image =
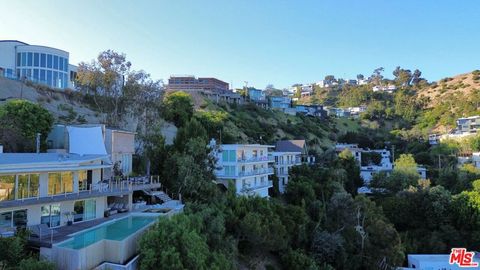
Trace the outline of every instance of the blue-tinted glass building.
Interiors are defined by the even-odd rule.
[[[11,40],[0,40],[0,75],[12,79],[27,80],[38,83],[47,85],[53,88],[63,89],[68,88],[74,88],[73,83],[76,73],[76,66],[69,65],[69,53],[59,49],[37,45],[30,45],[21,41]]]

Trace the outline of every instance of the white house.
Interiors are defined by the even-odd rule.
[[[278,179],[279,192],[284,194],[289,178],[289,172],[292,167],[301,164],[301,151],[294,152],[296,151],[289,152],[289,151],[285,152],[281,152],[277,150],[271,153],[275,161],[274,166],[275,170],[275,174]]]
[[[274,147],[269,145],[251,144],[224,144],[216,146],[216,143],[213,139],[208,146],[213,149],[212,154],[217,158],[217,169],[215,173],[219,183],[223,184],[227,189],[231,184],[235,187],[237,195],[251,195],[263,197],[269,197],[268,189],[273,186],[269,176],[273,174],[273,169],[268,165],[274,162],[273,157],[268,155],[269,149]]]
[[[380,150],[363,150],[363,153],[377,153],[381,155],[381,160],[379,164],[374,164],[365,166],[361,166],[360,171],[361,176],[367,186],[371,179],[372,179],[374,174],[382,172],[384,172],[388,174],[393,170],[393,164],[391,160],[391,159],[390,151],[383,149]]]
[[[60,125],[55,125],[47,138],[48,152],[84,154],[108,154],[113,165],[117,166],[125,177],[132,173],[132,162],[135,151],[135,133],[128,131],[110,128],[106,128],[104,125],[98,124],[90,125],[76,125],[72,126]],[[113,176],[113,168],[107,168],[102,171],[105,180]]]

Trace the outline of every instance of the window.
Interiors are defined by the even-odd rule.
[[[76,201],[74,204],[74,212],[75,212],[73,221],[76,222],[84,221],[94,219],[96,218],[96,201],[93,199],[88,200]]]
[[[46,82],[46,71],[42,69],[40,69],[40,73],[39,80],[44,83]]]
[[[224,150],[222,153],[222,161],[227,162],[228,160],[228,150]]]
[[[64,67],[63,71],[68,72],[68,59],[66,58],[64,58]]]
[[[63,71],[64,67],[64,58],[63,57],[59,57],[59,70]]]
[[[2,175],[4,176],[0,176],[0,201],[14,200],[15,198],[15,176],[13,175]]]
[[[27,64],[28,66],[32,66],[33,64],[33,53],[29,52],[27,58]]]
[[[58,58],[60,57],[57,56],[53,56],[53,67],[54,69],[58,69]]]
[[[17,176],[18,180],[18,190],[17,197],[18,199],[35,197],[38,196],[39,184],[39,174],[22,174],[24,175],[19,175]]]
[[[39,79],[39,69],[33,69],[33,77],[34,81],[38,81]]]
[[[52,68],[52,64],[53,60],[52,59],[52,55],[48,54],[47,57],[47,68]]]
[[[27,225],[27,212],[26,208],[21,210],[11,211],[0,213],[0,228],[24,227]]]
[[[36,67],[38,67],[40,63],[39,64],[40,60],[39,53],[34,53],[33,63],[35,64],[32,64]]]
[[[60,204],[53,204],[51,205],[46,205],[41,207],[41,224],[46,224],[50,227],[56,227],[60,226]]]
[[[78,179],[79,183],[79,191],[84,191],[88,189],[88,176],[87,171],[79,171]]]
[[[60,173],[49,173],[48,178],[48,193],[49,195],[53,195],[73,192],[73,176],[72,172],[62,172]]]
[[[53,77],[52,81],[53,83],[53,87],[58,87],[58,73],[57,71],[53,71]]]
[[[43,52],[40,56],[40,67],[46,67],[46,54],[43,54]]]
[[[27,64],[27,55],[26,53],[22,53],[21,60],[22,65],[20,66],[26,66]]]
[[[229,153],[229,161],[231,162],[235,162],[236,160],[236,151],[234,150],[230,150]]]
[[[17,53],[17,57],[16,62],[17,67],[21,65],[21,53]]]
[[[51,86],[52,86],[52,71],[48,70],[47,73],[47,78],[46,80],[48,85]]]

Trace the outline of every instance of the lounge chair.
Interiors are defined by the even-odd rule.
[[[119,204],[117,208],[118,213],[121,213],[128,212],[128,210],[125,206],[125,204]]]
[[[31,236],[37,237],[41,239],[43,236],[47,236],[49,235],[58,233],[57,231],[48,227],[47,224],[38,224],[40,225],[36,225],[29,227],[30,233],[31,231]]]

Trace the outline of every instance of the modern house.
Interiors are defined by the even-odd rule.
[[[278,185],[280,193],[284,193],[289,179],[289,172],[292,167],[301,164],[301,152],[281,152],[277,150],[271,153],[274,159],[274,164],[275,174],[278,179]]]
[[[249,87],[248,89],[247,87],[248,100],[259,106],[265,109],[268,109],[268,101],[266,97],[265,92],[262,90],[251,87]]]
[[[209,145],[213,149],[212,154],[217,158],[217,169],[215,172],[218,182],[228,188],[231,186],[235,187],[237,195],[244,195],[265,197],[269,196],[268,189],[273,186],[269,176],[273,174],[273,170],[269,165],[274,162],[273,157],[269,156],[269,149],[274,146],[255,144],[227,144],[217,145],[213,138]]]
[[[201,77],[197,78],[194,76],[188,75],[190,76],[171,76],[168,81],[168,85],[166,86],[167,90],[172,91],[180,91],[178,90],[187,91],[191,90],[198,91],[209,91],[214,92],[221,93],[229,91],[229,84],[225,82],[215,78],[203,78]]]
[[[32,45],[16,40],[0,40],[0,76],[12,79],[21,80],[26,80],[47,85],[50,87],[60,89],[70,88],[74,89],[74,83],[77,67],[69,63],[69,53],[60,49],[39,45]]]
[[[284,140],[280,141],[277,141],[276,145],[275,146],[275,151],[278,152],[291,153],[295,153],[299,152],[300,154],[300,162],[306,164],[314,164],[315,162],[315,156],[309,154],[308,147],[305,140]]]
[[[457,132],[460,133],[476,133],[477,131],[480,127],[480,116],[472,116],[470,117],[458,118],[456,122],[457,124]]]
[[[92,154],[101,154],[108,155],[114,167],[102,169],[102,178],[109,179],[114,175],[113,168],[125,176],[127,176],[132,173],[132,162],[135,151],[135,133],[128,131],[110,128],[107,128],[103,125],[100,124],[96,125],[77,125],[73,126],[59,125],[55,125],[47,138],[48,152],[57,153]]]
[[[0,158],[0,225],[2,229],[31,226],[45,223],[49,227],[56,227],[65,225],[69,221],[64,213],[75,212],[71,221],[80,222],[103,217],[107,204],[108,195],[116,196],[130,193],[126,186],[121,192],[120,187],[110,190],[105,190],[101,180],[101,169],[112,167],[107,155],[86,155],[51,153],[1,153]]]
[[[269,106],[270,108],[274,109],[278,109],[282,110],[286,109],[291,108],[292,99],[290,97],[282,96],[270,96],[269,98],[268,96]]]
[[[350,151],[360,167],[361,164],[362,156],[363,149],[358,147],[358,144],[351,144],[341,143],[337,143],[335,146],[335,150],[337,154],[338,154],[344,151],[344,150],[348,150]]]
[[[318,105],[314,104],[312,105],[296,105],[295,108],[297,113],[299,114],[303,114],[309,116],[324,118],[328,117],[327,116],[327,111],[325,110],[324,109],[322,105]]]
[[[381,157],[379,164],[369,164],[365,166],[361,166],[360,169],[360,175],[367,185],[372,179],[374,174],[384,172],[388,174],[392,172],[393,168],[393,164],[391,160],[391,156],[390,151],[389,151],[385,149],[375,150],[367,150],[369,149],[361,151],[364,153],[376,153],[380,155]]]

